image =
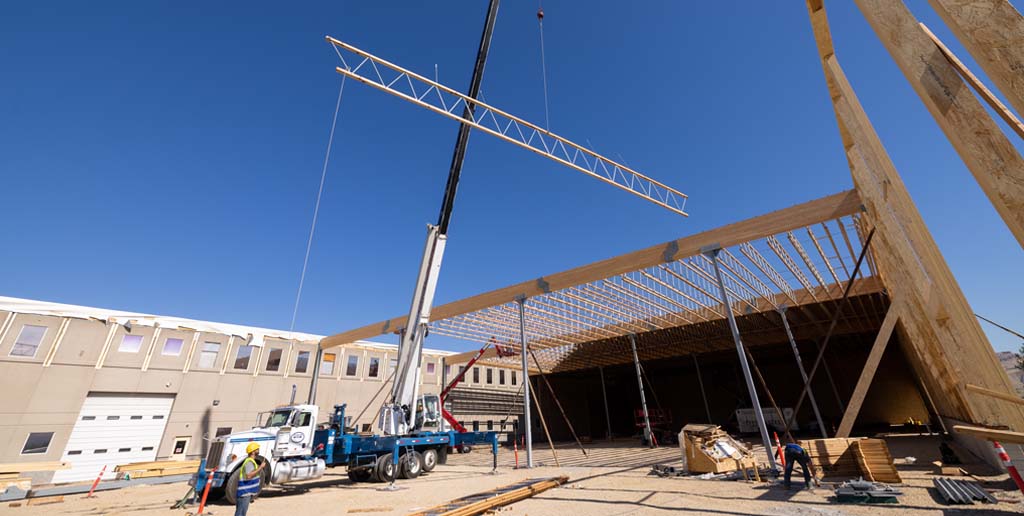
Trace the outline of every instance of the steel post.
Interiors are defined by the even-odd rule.
[[[320,375],[320,367],[322,359],[323,351],[318,342],[317,350],[314,362],[314,369],[311,380],[308,398],[308,404],[312,405],[316,403],[317,386]]]
[[[800,374],[804,383],[808,383],[808,378],[796,343],[786,316],[786,306],[782,305],[778,310],[797,363]],[[808,384],[808,397],[811,404],[823,438],[828,438],[827,430],[825,426],[817,403],[812,390]]]
[[[739,359],[753,407],[767,456],[770,469],[777,469],[772,451],[773,447],[768,433],[762,409],[741,338],[721,272],[718,257],[721,247],[716,247],[702,249],[703,254],[711,259],[719,288],[724,309],[737,350]]]
[[[707,398],[706,393],[698,360],[696,355],[693,355],[693,359],[696,367],[697,377],[699,384],[706,413],[707,419],[707,423],[712,423],[712,419]]]
[[[655,447],[654,446],[653,434],[651,429],[641,373],[641,370],[636,347],[634,334],[629,334],[629,338],[635,366],[643,414],[646,436],[645,436],[651,448]]]
[[[610,414],[609,410],[606,390],[605,381],[603,370],[603,366],[599,366],[599,371],[602,390],[603,399],[606,418],[607,432],[607,438],[612,441],[613,437],[612,430],[610,420]]]
[[[527,468],[533,468],[532,443],[532,429],[530,411],[530,384],[527,351],[527,342],[525,330],[525,297],[521,297],[516,300],[518,305],[519,314],[521,346],[522,370],[524,414],[523,422],[525,437],[526,463]]]

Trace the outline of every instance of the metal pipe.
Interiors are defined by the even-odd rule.
[[[526,332],[525,325],[525,297],[521,297],[516,300],[518,305],[519,315],[521,347],[522,369],[523,393],[524,415],[523,420],[524,424],[526,459],[526,468],[533,468],[532,441],[532,430],[530,410],[530,385],[528,365]]]
[[[630,342],[635,366],[642,407],[646,434],[646,438],[651,448],[655,447],[654,446],[653,436],[650,425],[648,411],[641,374],[640,364],[638,358],[636,347],[634,334],[628,334]]]
[[[603,366],[599,366],[599,372],[602,390],[606,419],[607,439],[612,440],[613,438],[610,420],[610,414],[609,410],[606,390],[605,381],[603,370]]]
[[[693,355],[693,359],[695,364],[697,375],[698,382],[701,390],[702,398],[705,408],[707,419],[707,423],[712,423],[712,419],[711,415],[704,385],[698,360],[696,355]]]
[[[777,469],[772,451],[773,447],[769,437],[762,409],[754,383],[742,341],[725,286],[718,259],[718,254],[722,248],[718,246],[708,249],[702,249],[703,253],[711,259],[715,273],[715,277],[719,287],[723,305],[729,325],[738,353],[739,359],[753,407],[767,456],[770,469]]]
[[[808,383],[808,378],[796,343],[786,316],[786,305],[778,307],[778,311],[782,320],[784,328],[790,343],[801,376],[804,383]],[[829,437],[825,426],[816,400],[810,386],[808,386],[808,397],[810,401],[823,439]]]
[[[323,350],[318,342],[314,365],[314,369],[311,381],[307,403],[311,405],[315,404],[317,390],[317,386],[320,374],[320,365],[322,360]]]

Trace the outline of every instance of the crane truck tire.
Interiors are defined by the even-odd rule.
[[[422,468],[423,472],[429,472],[433,471],[438,463],[438,453],[437,449],[431,448],[422,451]]]
[[[237,500],[236,494],[241,472],[241,467],[239,467],[229,476],[225,482],[223,491],[225,500],[231,505],[235,505]],[[260,489],[261,491],[270,483],[266,472],[269,470],[265,469],[260,475]]]
[[[418,477],[422,471],[423,459],[422,455],[416,451],[412,451],[400,457],[400,477],[406,479],[414,479]]]
[[[373,471],[376,465],[371,466],[349,469],[347,473],[350,480],[354,482],[365,482],[371,480]]]
[[[397,472],[392,458],[392,454],[388,453],[379,457],[376,464],[376,475],[379,481],[384,482],[392,482],[396,477]]]

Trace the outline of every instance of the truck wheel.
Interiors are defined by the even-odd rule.
[[[393,454],[389,453],[379,457],[376,464],[376,477],[382,482],[392,482],[396,477],[396,469],[393,463]]]
[[[434,470],[438,462],[438,450],[431,448],[423,451],[422,454],[422,468],[423,472],[430,472]]]
[[[412,451],[400,457],[401,478],[408,479],[414,479],[418,477],[422,471],[423,458],[420,452]]]
[[[462,445],[460,448],[460,453],[467,454],[471,453],[472,449],[472,446],[468,445]]]
[[[235,505],[237,500],[237,490],[241,472],[241,467],[238,467],[226,480],[223,487],[224,499],[231,505]],[[259,475],[260,481],[260,493],[269,484],[269,480],[267,470],[265,470]]]
[[[351,481],[356,482],[365,482],[371,479],[371,471],[375,468],[372,466],[370,467],[364,467],[352,469],[348,469],[348,476]]]

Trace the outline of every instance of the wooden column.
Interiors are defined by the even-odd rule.
[[[1024,17],[1006,0],[929,0],[931,4],[954,34],[971,54],[996,86],[1005,96],[1018,113],[1024,113]]]
[[[899,317],[900,306],[895,303],[890,305],[859,378],[835,436],[837,438],[844,438],[848,437],[871,384],[875,373],[880,363]]]
[[[954,67],[921,27],[902,1],[884,0],[855,0],[863,14],[962,159],[1022,247],[1024,247],[1024,160],[959,75]],[[1020,77],[1021,69],[1015,72]]]

